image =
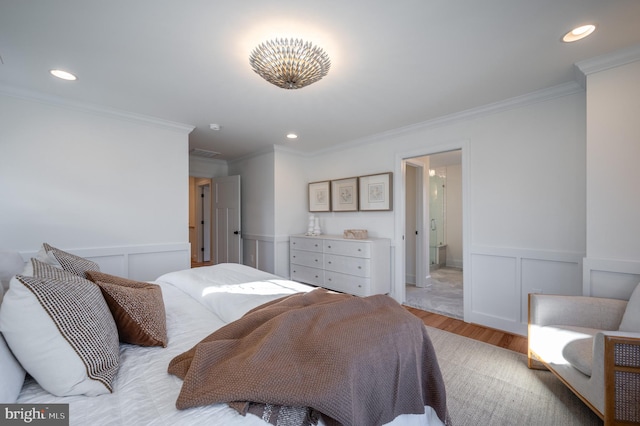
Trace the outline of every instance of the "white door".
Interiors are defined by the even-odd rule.
[[[241,221],[240,192],[240,176],[226,176],[228,177],[212,178],[213,192],[213,205],[214,243],[213,264],[226,263],[242,263],[242,255],[241,232],[240,227]]]

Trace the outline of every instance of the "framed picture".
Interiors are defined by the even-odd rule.
[[[332,205],[332,211],[336,212],[345,211],[358,211],[358,180],[357,176],[352,178],[349,178],[331,181]]]
[[[328,181],[324,181],[318,182],[309,183],[308,189],[309,195],[309,212],[327,212],[331,211],[330,182]]]
[[[359,177],[359,189],[360,211],[385,211],[392,210],[393,205],[392,190],[392,173],[388,172],[380,174],[364,176]]]

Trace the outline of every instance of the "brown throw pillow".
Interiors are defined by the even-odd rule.
[[[99,286],[115,320],[121,342],[129,343],[142,346],[167,346],[166,316],[161,287],[155,284],[127,279],[97,271],[86,271],[87,277]]]

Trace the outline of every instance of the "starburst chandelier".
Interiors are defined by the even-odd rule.
[[[250,56],[249,61],[254,71],[268,82],[285,89],[298,89],[318,81],[327,75],[331,64],[328,55],[320,48],[302,40],[285,38],[266,41],[255,48]]]

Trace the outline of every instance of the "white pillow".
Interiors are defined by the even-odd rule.
[[[28,373],[47,391],[58,396],[83,394],[93,396],[112,392],[111,385],[117,371],[119,362],[119,345],[116,325],[100,290],[94,283],[70,273],[32,259],[35,277],[18,275],[11,280],[10,288],[0,308],[0,329],[13,353]]]
[[[0,301],[1,299],[1,294],[8,289],[10,280],[15,274],[19,274],[23,269],[24,265],[24,261],[18,251],[12,250],[0,250]]]
[[[25,371],[18,361],[15,358],[7,345],[5,340],[0,332],[0,377],[2,378],[0,381],[0,403],[15,403],[25,380]]]
[[[619,331],[632,332],[640,332],[640,282],[636,287],[631,296],[626,307],[621,323],[619,327]]]

